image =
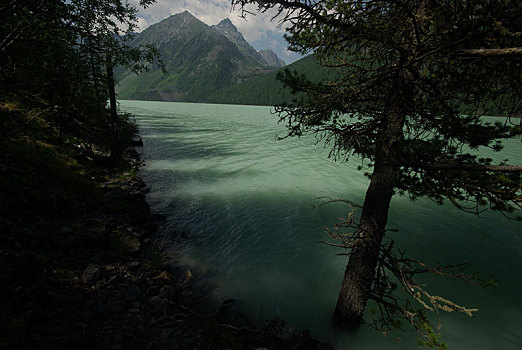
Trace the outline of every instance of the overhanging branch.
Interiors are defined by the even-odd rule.
[[[458,51],[458,55],[469,57],[487,57],[510,56],[522,56],[522,47],[514,47],[510,48],[488,49],[483,48],[479,49],[466,49]]]
[[[488,171],[493,172],[516,173],[522,173],[522,165],[494,165],[472,164],[439,164],[417,163],[404,163],[399,165],[408,167],[424,169],[434,169],[458,171]]]

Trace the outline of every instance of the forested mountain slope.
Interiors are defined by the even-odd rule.
[[[138,47],[153,45],[157,47],[166,66],[167,74],[163,73],[159,67],[153,65],[149,72],[136,75],[128,72],[121,75],[118,90],[119,97],[123,99],[204,102],[208,101],[208,97],[219,89],[236,84],[250,77],[270,72],[274,69],[262,64],[240,50],[238,46],[214,28],[208,26],[189,13],[185,11],[151,26],[141,33],[137,34],[132,44]]]
[[[291,71],[296,71],[300,74],[304,75],[309,79],[316,82],[324,81],[335,74],[335,69],[321,66],[316,61],[313,55],[310,55],[291,64],[286,67],[261,76],[251,78],[233,86],[221,89],[217,91],[209,97],[209,102],[216,103],[259,105],[267,105],[271,106],[290,101],[295,96],[292,96],[290,89],[285,87],[277,78],[277,74],[287,69]]]

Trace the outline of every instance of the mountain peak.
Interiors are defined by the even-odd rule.
[[[239,34],[239,32],[238,30],[230,20],[229,18],[225,18],[216,25],[213,27],[217,28],[223,32],[224,31],[226,31],[234,34],[235,35]]]
[[[232,22],[231,22],[229,18],[226,18],[222,20],[217,24],[220,25],[229,25],[234,26]]]
[[[183,16],[189,15],[193,17],[195,17],[187,10],[184,11],[177,14],[180,15],[185,15]]]
[[[186,10],[185,11],[171,15],[162,21],[158,22],[160,23],[165,22],[167,23],[172,22],[181,21],[184,23],[189,23],[195,21],[200,22],[200,20],[196,18],[193,14]]]
[[[197,22],[201,21],[198,19],[192,14],[188,11],[184,11],[179,13],[170,15],[170,16],[163,20],[155,24],[156,25],[162,25],[160,24],[167,25],[177,25],[175,26],[185,25],[189,23]]]

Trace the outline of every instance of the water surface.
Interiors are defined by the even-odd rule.
[[[157,102],[121,101],[122,108],[135,114],[144,142],[143,154],[146,164],[141,174],[151,189],[148,200],[152,207],[169,218],[162,232],[168,235],[181,261],[211,280],[216,298],[241,300],[240,307],[256,322],[279,316],[301,329],[309,328],[314,336],[329,340],[338,349],[410,349],[416,347],[416,333],[396,332],[385,337],[366,327],[349,334],[338,332],[332,324],[331,317],[347,258],[335,256],[337,249],[316,243],[325,238],[324,229],[348,214],[349,208],[341,203],[318,206],[323,198],[342,198],[361,203],[369,181],[357,169],[359,162],[335,163],[327,158],[328,152],[311,137],[275,140],[286,131],[268,107],[217,105]],[[439,206],[426,198],[413,202],[403,196],[392,200],[389,225],[400,230],[390,235],[412,257],[430,263],[441,261],[447,263],[469,262],[482,275],[495,274],[500,283],[498,287],[483,289],[457,281],[430,279],[432,294],[452,297],[456,302],[481,309],[474,318],[455,314],[440,314],[443,335],[452,349],[521,349],[522,345],[522,225],[494,213],[487,213],[481,217],[463,213],[449,205]],[[520,141],[508,146],[508,158],[522,165]]]

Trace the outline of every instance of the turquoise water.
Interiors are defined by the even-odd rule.
[[[169,218],[163,230],[176,251],[178,260],[192,268],[194,272],[209,279],[216,297],[222,299],[234,298],[240,300],[239,306],[257,323],[278,315],[300,329],[309,328],[313,336],[328,340],[338,349],[416,349],[416,334],[412,332],[394,332],[386,337],[366,327],[349,334],[336,331],[331,319],[347,258],[334,255],[340,251],[316,242],[325,238],[324,229],[348,213],[349,207],[339,204],[319,205],[321,197],[342,198],[361,203],[369,181],[356,170],[358,163],[335,163],[327,158],[328,151],[312,137],[275,140],[286,131],[267,107],[128,101],[122,101],[120,107],[135,114],[144,140],[143,156],[146,164],[141,173],[151,189],[148,200],[152,207]],[[392,200],[389,225],[400,230],[390,235],[410,256],[426,262],[469,263],[484,276],[495,274],[500,283],[498,287],[484,289],[445,279],[429,279],[433,294],[450,297],[456,302],[481,309],[473,318],[455,314],[442,314],[433,317],[436,323],[440,320],[443,334],[451,349],[522,349],[522,225],[491,212],[479,217],[464,213],[448,205],[438,206],[426,198],[413,202],[402,196]],[[507,157],[522,165],[521,143],[517,140],[508,146]]]

